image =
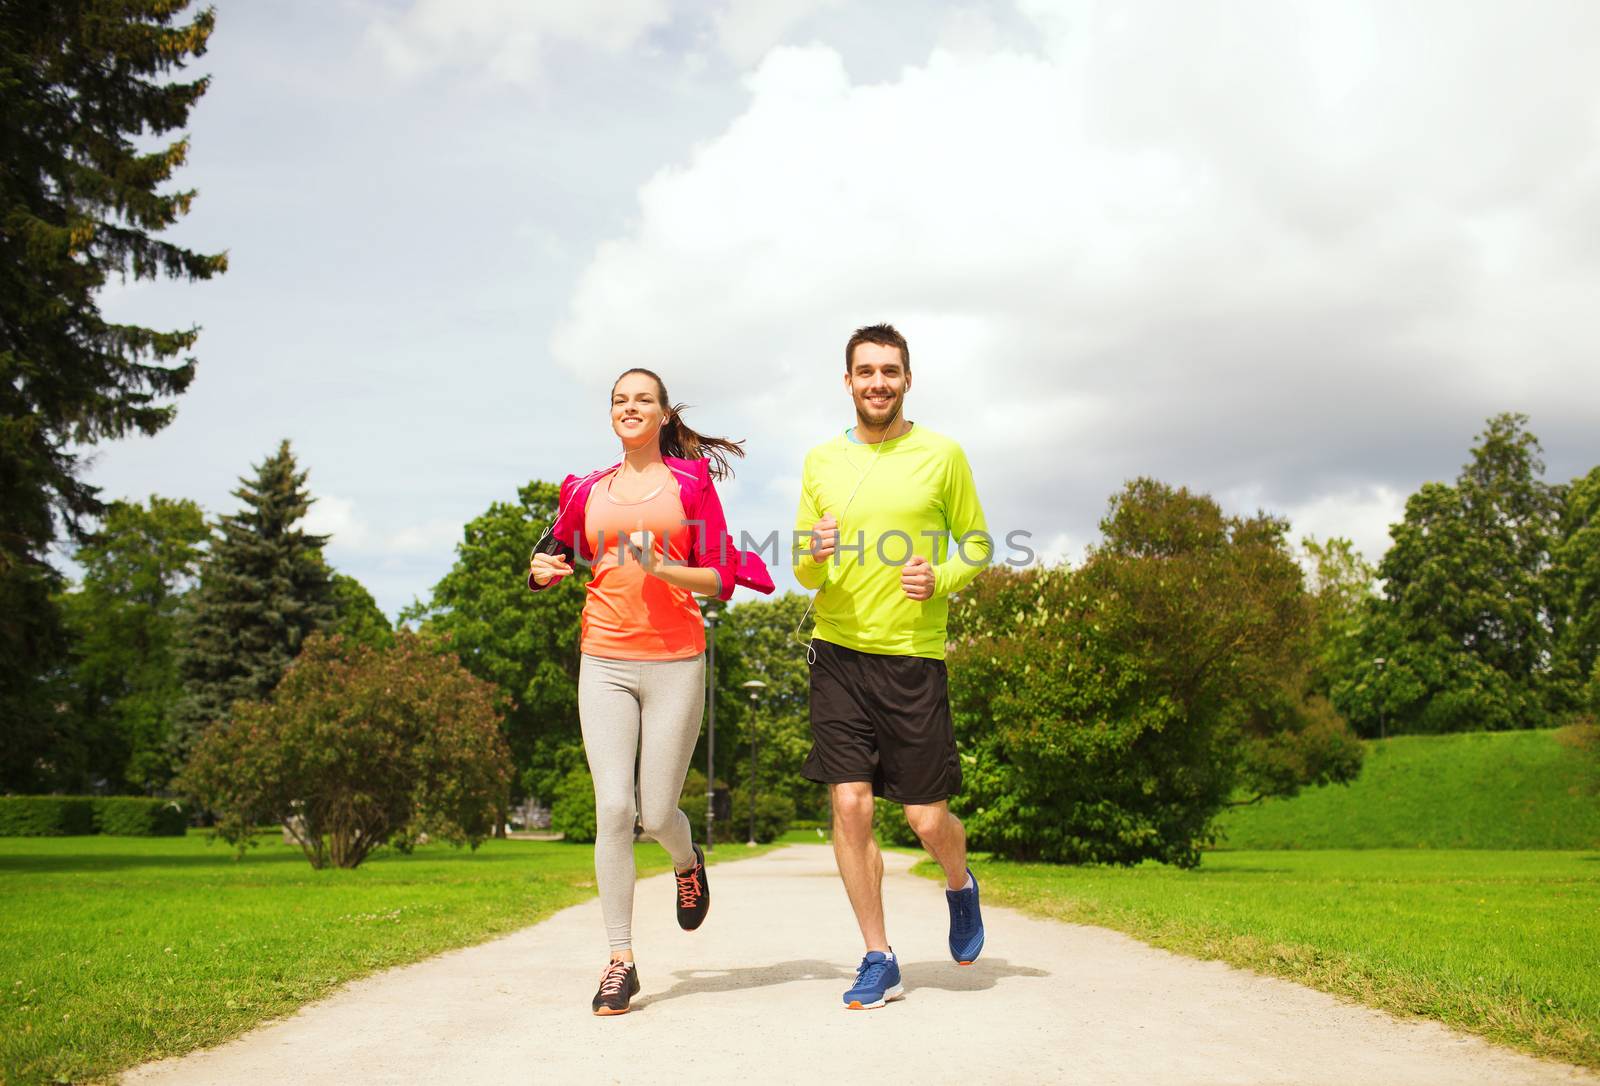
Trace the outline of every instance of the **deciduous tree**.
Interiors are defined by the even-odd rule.
[[[515,502],[496,502],[465,526],[452,568],[434,587],[428,604],[415,604],[402,613],[402,621],[420,621],[425,630],[448,636],[469,672],[501,688],[511,699],[505,723],[509,745],[527,791],[548,802],[566,775],[557,751],[580,743],[576,696],[584,571],[538,593],[525,587],[529,552],[556,512],[557,486],[534,481],[519,489]]]
[[[953,712],[962,747],[966,789],[956,802],[974,846],[1025,859],[1129,863],[1151,858],[1187,866],[1197,863],[1214,817],[1227,804],[1353,777],[1361,762],[1360,746],[1336,713],[1310,687],[1314,609],[1284,538],[1286,524],[1272,517],[1227,518],[1209,497],[1140,479],[1114,498],[1101,528],[1105,539],[1081,569],[990,570],[978,579],[953,613],[950,664]]]
[[[332,597],[334,616],[328,632],[342,635],[354,641],[375,646],[387,645],[393,639],[393,627],[371,594],[359,580],[347,574],[332,572]]]
[[[1364,655],[1388,661],[1376,686],[1390,730],[1435,732],[1543,726],[1551,721],[1550,665],[1555,643],[1549,562],[1560,506],[1560,492],[1543,482],[1539,441],[1526,429],[1527,417],[1506,413],[1491,419],[1454,486],[1428,482],[1407,501],[1404,520],[1392,528],[1393,544],[1378,567],[1385,593],[1364,630]],[[1333,696],[1367,734],[1375,734],[1378,702],[1358,691],[1353,678]]]
[[[1563,687],[1563,709],[1575,706],[1600,714],[1600,467],[1596,467],[1564,488],[1561,515],[1552,557],[1551,585],[1556,623],[1556,660],[1553,672]]]
[[[244,852],[258,826],[282,821],[291,829],[313,867],[355,867],[382,844],[408,849],[424,835],[477,846],[495,827],[495,813],[504,806],[512,769],[500,731],[500,694],[493,685],[472,677],[443,644],[402,630],[391,646],[379,647],[313,634],[268,700],[236,703],[232,715],[200,736],[178,785],[217,816],[217,832]]]
[[[100,527],[74,557],[83,569],[82,584],[59,600],[74,642],[65,698],[83,759],[73,780],[58,784],[83,790],[99,784],[112,791],[157,791],[165,786],[175,769],[170,760],[170,738],[176,706],[182,692],[177,663],[178,614],[184,595],[194,584],[210,533],[201,508],[193,501],[152,496],[147,503],[113,502]]]

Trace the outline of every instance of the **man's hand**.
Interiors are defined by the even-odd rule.
[[[933,568],[925,557],[913,556],[901,569],[901,579],[902,589],[909,598],[916,601],[926,601],[932,597],[934,586],[934,577]]]
[[[573,569],[564,557],[558,554],[536,553],[530,560],[529,571],[534,581],[541,586],[546,586],[559,578],[573,573]]]
[[[838,534],[837,520],[829,512],[815,523],[812,530],[812,541],[810,551],[813,561],[820,565],[826,562],[834,555],[837,548]]]

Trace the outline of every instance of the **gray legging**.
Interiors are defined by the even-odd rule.
[[[681,660],[651,661],[610,659],[583,654],[577,691],[583,739],[595,790],[597,825],[595,865],[602,910],[612,950],[631,949],[631,926],[635,873],[632,843],[635,765],[637,757],[642,829],[666,849],[677,868],[687,868],[694,860],[690,822],[677,805],[699,731],[704,700],[704,655]]]

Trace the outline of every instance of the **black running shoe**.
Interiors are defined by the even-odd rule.
[[[602,974],[599,988],[592,1002],[593,1014],[600,1016],[610,1016],[628,1013],[632,997],[640,992],[640,984],[634,963],[620,960],[610,962]]]
[[[675,873],[677,896],[677,920],[682,929],[692,931],[700,926],[708,912],[710,900],[703,853],[699,845],[694,845],[695,863],[688,873]]]

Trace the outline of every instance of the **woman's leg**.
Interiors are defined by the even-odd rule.
[[[639,663],[585,656],[581,659],[578,695],[583,742],[595,789],[597,835],[594,850],[597,885],[609,942],[613,952],[631,951],[631,924],[635,875],[632,835],[634,820],[634,771],[640,733]]]
[[[695,862],[690,821],[677,806],[686,774],[699,734],[705,693],[703,656],[688,659],[644,663],[640,688],[640,811],[643,830],[667,849],[678,871],[687,871]]]

